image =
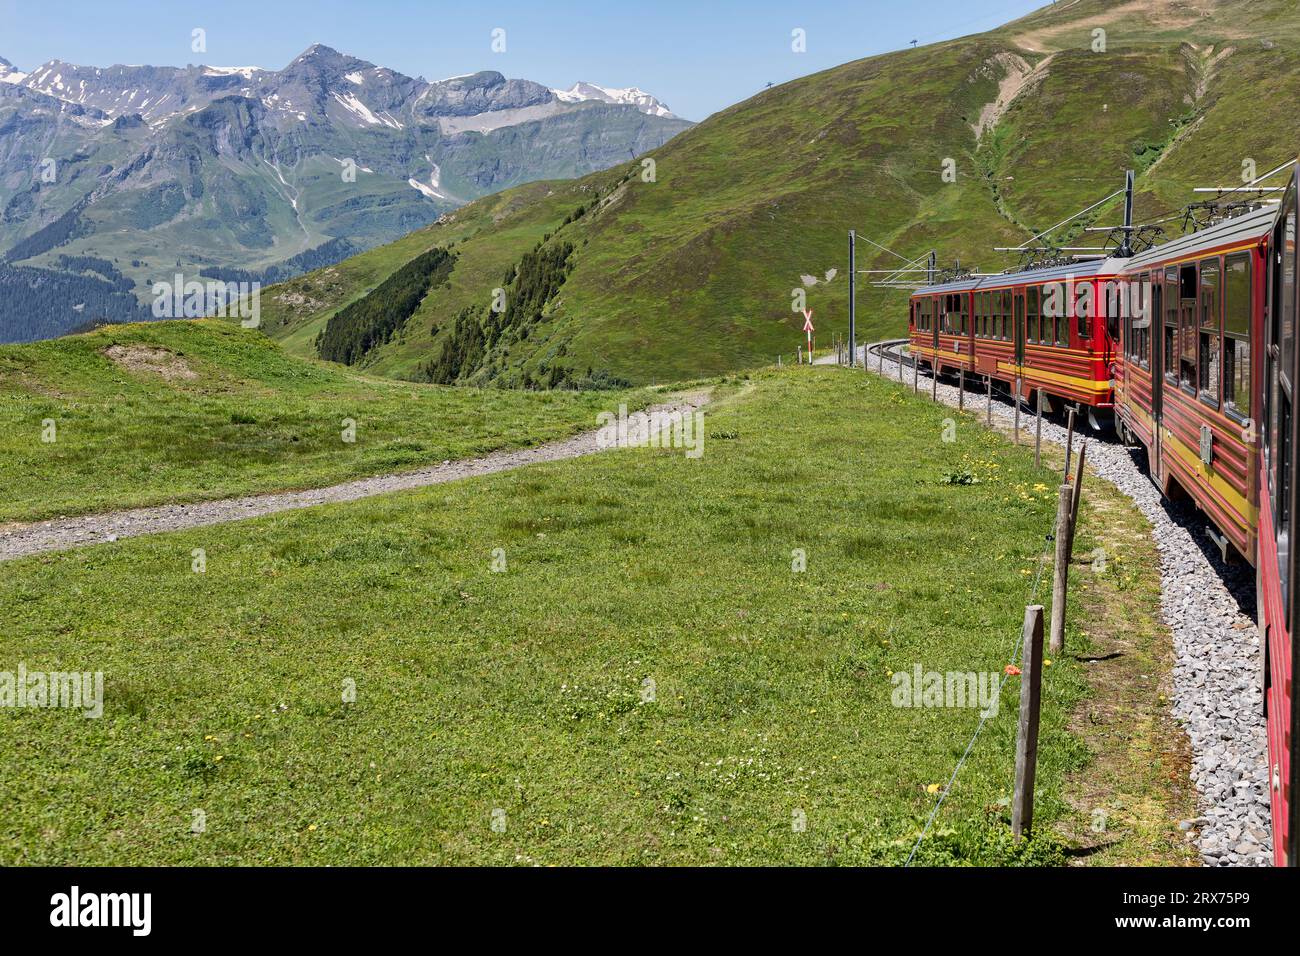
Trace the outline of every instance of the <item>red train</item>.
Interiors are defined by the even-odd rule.
[[[1023,398],[1076,405],[1098,425],[1110,419],[1123,437],[1145,448],[1152,479],[1165,495],[1190,498],[1213,523],[1212,533],[1226,557],[1232,551],[1255,567],[1262,654],[1260,670],[1267,715],[1275,863],[1300,866],[1300,809],[1294,796],[1300,783],[1300,729],[1292,691],[1297,664],[1296,621],[1300,557],[1290,545],[1292,518],[1300,509],[1300,484],[1295,480],[1300,442],[1300,415],[1293,414],[1293,384],[1300,381],[1300,352],[1294,345],[1299,318],[1296,166],[1280,205],[1269,205],[1127,258],[1110,258],[1076,266],[969,279],[923,288],[911,297],[909,346],[920,362],[940,371],[990,376]]]
[[[1109,365],[1115,353],[1095,304],[1118,277],[1116,259],[994,276],[975,277],[920,289],[912,297],[909,335],[911,352],[926,365],[951,374],[963,370],[981,377],[990,376],[1025,399],[1035,399],[1041,390],[1045,410],[1052,411],[1058,402],[1076,404],[1090,416],[1095,426],[1109,421],[1114,402]]]

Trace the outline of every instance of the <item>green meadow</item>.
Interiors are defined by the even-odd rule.
[[[716,380],[701,459],[674,449],[626,449],[430,488],[191,531],[140,538],[7,563],[0,581],[5,633],[0,669],[103,671],[104,717],[91,720],[72,710],[0,708],[0,864],[902,864],[980,719],[976,708],[893,706],[895,672],[1002,672],[1015,646],[1054,515],[1056,478],[974,419],[911,396],[894,384],[840,369],[803,367]],[[1061,863],[1068,844],[1059,834],[1084,819],[1065,799],[1069,779],[1089,758],[1067,724],[1088,683],[1073,656],[1046,668],[1035,838],[1013,845],[1008,824],[1019,680],[1012,677],[916,859],[923,865]],[[571,396],[547,420],[554,431],[567,427],[563,412],[616,396]],[[192,571],[192,551],[205,550],[206,572]],[[1072,650],[1086,653],[1087,637],[1072,634]]]

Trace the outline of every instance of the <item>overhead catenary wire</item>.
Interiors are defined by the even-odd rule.
[[[1026,249],[1030,244],[1069,222],[1084,215],[1124,193],[1124,189],[1120,189],[1082,210],[1073,214],[1047,229],[1029,238],[1013,251]]]

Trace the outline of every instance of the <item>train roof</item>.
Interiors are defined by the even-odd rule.
[[[1199,251],[1257,239],[1269,233],[1275,224],[1280,206],[1273,204],[1225,221],[1209,228],[1170,241],[1145,251],[1124,262],[1124,271],[1137,271],[1154,264],[1195,254]]]
[[[1010,285],[1037,283],[1071,279],[1085,279],[1101,275],[1119,275],[1127,261],[1111,258],[1092,260],[1087,260],[1065,265],[1047,267],[1018,272],[979,276],[923,287],[914,291],[913,296],[952,293],[997,288]]]
[[[1254,241],[1268,234],[1276,222],[1279,206],[1271,204],[1197,232],[1174,239],[1127,259],[1111,258],[1081,261],[1077,263],[1030,270],[1022,272],[979,276],[918,288],[912,296],[965,292],[1016,285],[1124,274],[1142,270],[1154,264],[1196,255],[1198,251]]]

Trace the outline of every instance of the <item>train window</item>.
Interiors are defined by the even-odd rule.
[[[1103,287],[1107,332],[1111,339],[1117,341],[1120,337],[1120,320],[1125,313],[1121,305],[1128,290],[1128,285],[1120,279],[1106,281]],[[1125,335],[1125,348],[1128,349],[1129,336]],[[1126,331],[1131,328],[1131,324],[1125,324]]]
[[[1115,339],[1117,331],[1122,330],[1121,350],[1126,359],[1137,362],[1139,355],[1137,339],[1137,331],[1134,326],[1133,318],[1123,306],[1128,298],[1127,293],[1130,286],[1124,279],[1106,283],[1106,312],[1108,333]]]
[[[1180,299],[1179,316],[1178,384],[1187,391],[1194,392],[1197,381],[1197,334],[1196,323],[1197,301],[1197,288],[1196,267],[1194,264],[1181,267],[1179,282]]]
[[[1120,304],[1121,314],[1125,312],[1132,313],[1131,325],[1134,338],[1133,357],[1141,366],[1149,368],[1150,354],[1150,330],[1154,305],[1154,282],[1159,282],[1159,272],[1136,280],[1131,285],[1126,284],[1124,289],[1125,295]],[[1136,302],[1131,294],[1132,288],[1138,288],[1140,300]]]
[[[1251,304],[1252,278],[1251,273],[1251,258],[1248,252],[1230,256],[1226,258],[1223,288],[1224,306],[1224,344],[1223,361],[1224,369],[1223,398],[1228,410],[1245,419],[1251,416],[1251,394],[1250,341],[1252,309]]]
[[[1076,291],[1080,294],[1076,297],[1077,333],[1080,338],[1085,339],[1089,338],[1091,334],[1090,327],[1091,317],[1095,309],[1095,302],[1096,284],[1090,281]],[[1067,323],[1067,336],[1061,340],[1061,345],[1069,345]],[[1089,295],[1084,289],[1090,288],[1093,295]]]
[[[1199,328],[1199,374],[1198,389],[1202,399],[1217,406],[1219,401],[1221,316],[1219,259],[1203,260],[1200,265]]]
[[[1289,209],[1285,218],[1285,237],[1282,258],[1280,308],[1279,312],[1280,328],[1279,340],[1282,355],[1281,372],[1289,381],[1292,374],[1295,330],[1293,324],[1296,311],[1297,280],[1296,271],[1296,190],[1294,184],[1290,188]]]
[[[1163,365],[1166,378],[1171,382],[1176,382],[1177,359],[1178,298],[1178,272],[1175,267],[1165,270],[1164,281],[1165,315],[1164,322]]]
[[[1028,317],[1028,323],[1032,327],[1039,323],[1041,319],[1040,296],[1040,288],[1036,286],[1027,287],[1026,294],[1026,313]]]

